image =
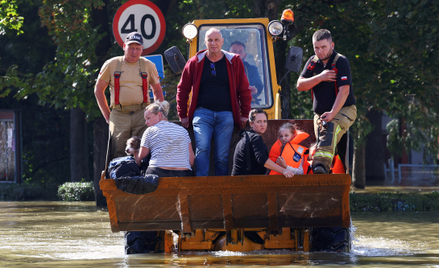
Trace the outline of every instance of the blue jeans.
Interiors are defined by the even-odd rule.
[[[196,176],[209,176],[209,163],[212,137],[214,140],[214,149],[215,171],[215,175],[228,175],[228,162],[230,145],[234,127],[233,115],[231,111],[224,111],[216,112],[200,107],[194,112],[193,125],[196,149],[195,154]]]

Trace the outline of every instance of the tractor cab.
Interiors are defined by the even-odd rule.
[[[273,42],[279,39],[286,32],[284,24],[278,21],[269,21],[268,18],[259,18],[255,19],[238,19],[196,20],[191,23],[186,24],[183,28],[183,34],[187,40],[188,46],[188,58],[190,58],[200,51],[206,49],[205,40],[205,34],[211,28],[217,28],[221,33],[224,39],[223,50],[239,54],[244,63],[245,68],[248,80],[252,90],[252,108],[260,108],[266,111],[269,119],[281,119],[280,100],[280,94],[281,88],[278,84],[273,46]],[[302,58],[302,49],[297,47],[291,47],[287,61],[287,68],[290,70],[295,69],[299,70]],[[175,61],[175,53],[165,53],[165,56],[171,67],[177,65]],[[184,61],[180,61],[180,71],[184,68]]]
[[[211,21],[204,22],[198,21],[194,23],[202,23],[197,28],[198,32],[197,36],[190,42],[190,53],[191,55],[206,48],[205,41],[205,33],[212,27],[219,29],[222,34],[224,39],[223,50],[230,52],[241,52],[241,58],[245,64],[246,72],[250,82],[251,77],[251,86],[257,87],[258,92],[253,95],[252,104],[252,108],[260,108],[269,110],[274,106],[273,89],[274,85],[278,91],[280,89],[277,85],[275,71],[273,79],[270,68],[272,64],[269,60],[274,57],[268,53],[273,50],[267,48],[268,44],[272,45],[271,42],[267,42],[266,26],[260,22],[245,22],[241,20],[232,20],[229,24],[225,24],[223,19],[222,24]],[[189,27],[195,27],[195,24],[186,25],[184,31]]]

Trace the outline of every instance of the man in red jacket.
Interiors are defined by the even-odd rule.
[[[243,128],[248,120],[248,115],[251,109],[251,91],[242,60],[235,54],[227,52],[221,49],[224,42],[221,32],[215,28],[211,28],[206,32],[205,39],[207,49],[199,52],[187,62],[177,88],[177,110],[183,126],[187,128],[192,123],[194,131],[196,150],[195,163],[197,176],[207,176],[209,171],[210,140],[214,139],[215,175],[228,175],[228,165],[229,151],[234,125],[239,128]],[[189,107],[188,108],[189,93],[192,93]]]

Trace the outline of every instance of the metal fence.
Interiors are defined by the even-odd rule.
[[[439,165],[430,165],[408,164],[398,164],[398,168],[394,168],[393,162],[389,160],[389,168],[386,168],[386,185],[414,186],[439,186]]]

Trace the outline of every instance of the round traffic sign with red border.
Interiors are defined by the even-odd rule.
[[[113,20],[113,33],[118,44],[123,47],[125,37],[128,34],[135,31],[139,33],[143,36],[143,50],[142,55],[147,55],[152,53],[159,47],[163,40],[165,35],[166,27],[164,16],[158,7],[152,2],[145,0],[130,0],[122,5],[117,11]]]

